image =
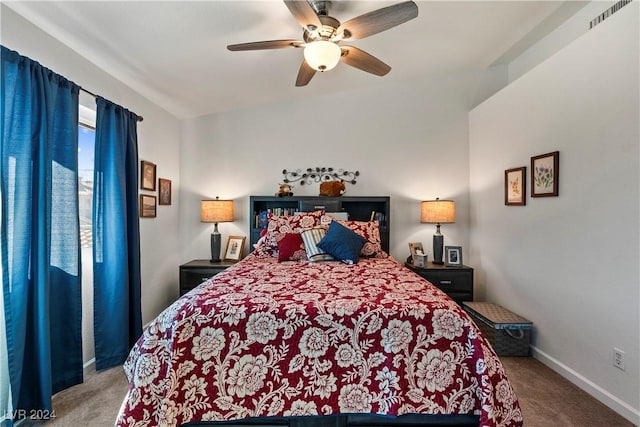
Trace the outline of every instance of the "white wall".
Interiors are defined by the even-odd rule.
[[[474,95],[470,104],[470,109],[474,108],[482,102],[544,61],[584,34],[589,30],[589,22],[616,3],[617,1],[594,0],[585,2],[576,0],[568,2],[556,10],[554,14],[518,42],[482,74],[477,88],[478,92]],[[547,33],[550,26],[556,26],[551,32]],[[522,51],[522,47],[534,43]],[[539,33],[547,34],[540,38]]]
[[[614,1],[595,0],[590,2],[579,10],[572,16],[552,32],[534,45],[529,48],[515,59],[508,64],[508,81],[511,82],[525,74],[537,65],[545,60],[584,34],[589,30],[589,22],[618,2]]]
[[[477,296],[498,303],[532,320],[534,324],[533,355],[635,423],[640,421],[640,364],[639,223],[640,214],[639,101],[639,51],[638,4],[633,2],[470,112],[470,218],[471,264],[476,266]],[[525,165],[529,174],[530,156],[560,150],[559,197],[527,199],[525,207],[504,207],[504,170]],[[626,351],[626,372],[612,367],[613,347]]]
[[[156,163],[158,176],[173,180],[173,206],[158,206],[157,219],[140,219],[141,235],[142,306],[144,323],[150,321],[178,295],[178,271],[179,259],[178,214],[180,175],[179,163],[180,153],[180,125],[178,120],[77,54],[67,47],[43,32],[2,4],[1,9],[1,41],[3,45],[37,61],[94,93],[98,94],[144,117],[144,121],[138,124],[138,136],[139,158]],[[95,109],[95,104],[92,98],[83,95],[80,102]]]
[[[430,248],[435,225],[419,223],[420,200],[438,197],[455,199],[458,210],[457,224],[442,225],[446,244],[467,247],[468,181],[468,111],[467,106],[468,76],[450,76],[438,80],[408,82],[400,86],[384,82],[372,89],[315,98],[309,101],[273,104],[252,109],[202,117],[184,122],[182,137],[181,177],[182,181],[181,232],[183,246],[182,260],[209,258],[208,243],[212,225],[199,223],[199,204],[201,199],[218,196],[235,200],[236,222],[220,224],[224,247],[228,234],[249,235],[248,200],[250,195],[274,195],[283,179],[282,170],[322,166],[361,172],[356,185],[347,184],[347,194],[364,196],[391,195],[391,254],[401,261],[409,255],[407,241],[423,241],[425,248]],[[318,184],[309,187],[296,185],[293,192],[297,195],[318,195]]]

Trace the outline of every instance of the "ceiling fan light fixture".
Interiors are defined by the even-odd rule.
[[[307,44],[304,49],[304,58],[310,67],[318,71],[327,71],[333,69],[338,63],[342,54],[340,47],[336,43],[325,40],[318,40]]]

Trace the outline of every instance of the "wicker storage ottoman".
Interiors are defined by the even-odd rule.
[[[463,306],[492,346],[496,353],[500,356],[528,356],[532,326],[532,322],[496,304],[481,302],[463,302]]]

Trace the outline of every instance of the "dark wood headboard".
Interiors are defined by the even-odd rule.
[[[341,196],[337,197],[303,196],[280,197],[274,196],[250,196],[249,212],[250,216],[250,228],[249,232],[250,240],[249,250],[253,251],[253,246],[259,239],[261,230],[267,225],[266,219],[269,212],[279,215],[323,209],[327,212],[347,212],[349,220],[362,221],[370,221],[373,217],[380,222],[380,232],[382,249],[389,254],[390,222],[390,196]]]

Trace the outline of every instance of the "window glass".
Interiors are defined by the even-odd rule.
[[[95,141],[95,128],[96,112],[80,104],[79,109],[78,150],[78,172],[79,206],[82,272],[82,341],[83,363],[85,368],[91,367],[95,359],[93,324],[93,274],[92,221],[93,184]]]
[[[80,230],[81,238],[81,247],[86,248],[92,246],[91,234],[92,214],[93,185],[94,163],[95,130],[87,125],[80,124],[78,135],[78,177],[79,199]]]

